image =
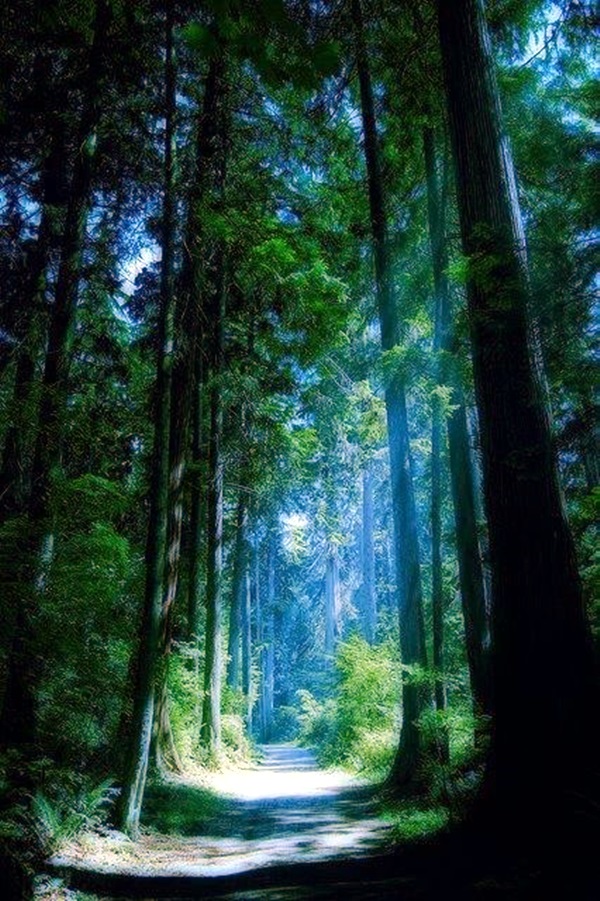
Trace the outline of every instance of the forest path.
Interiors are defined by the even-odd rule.
[[[122,897],[175,897],[219,894],[253,884],[281,884],[280,875],[299,868],[298,873],[319,863],[335,867],[385,852],[390,843],[390,825],[377,817],[372,789],[343,772],[320,770],[311,751],[287,745],[268,745],[261,747],[262,761],[251,768],[213,774],[199,782],[188,776],[174,777],[149,795],[142,836],[134,843],[118,833],[88,834],[55,856],[50,862],[53,872],[63,876],[71,887]]]

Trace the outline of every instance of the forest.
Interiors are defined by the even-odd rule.
[[[280,763],[297,752],[320,777],[341,772],[387,822],[385,866],[349,847],[328,870],[317,861],[285,898],[597,898],[600,827],[599,664],[600,625],[598,347],[598,11],[585,0],[0,0],[0,879],[7,899],[159,898],[158,889],[61,886],[51,861],[94,849],[207,836],[223,801],[214,785],[227,773],[242,781],[277,759],[291,796],[300,771]],[[199,885],[164,889],[163,897],[217,897]],[[234,898],[283,898],[255,888]],[[389,881],[369,891],[379,865]],[[412,873],[403,894],[393,880]]]

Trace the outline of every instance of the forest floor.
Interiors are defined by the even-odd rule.
[[[261,747],[261,762],[250,768],[192,776],[174,776],[149,791],[139,840],[132,841],[120,833],[108,830],[87,833],[67,844],[49,861],[51,873],[64,876],[69,884],[80,888],[120,893],[130,880],[141,886],[146,879],[153,880],[153,895],[157,879],[195,885],[194,896],[205,882],[203,891],[216,890],[243,874],[291,866],[362,858],[385,852],[392,845],[392,824],[378,816],[372,788],[346,773],[320,770],[311,751],[287,745],[269,745]]]
[[[120,899],[173,899],[219,898],[231,901],[338,901],[381,901],[395,899],[406,901],[597,901],[598,873],[590,869],[591,854],[579,859],[587,871],[556,854],[551,860],[505,859],[490,847],[487,835],[433,833],[425,841],[405,841],[397,823],[381,817],[375,790],[345,773],[320,770],[311,752],[286,745],[263,746],[261,763],[246,769],[219,773],[173,777],[148,789],[140,838],[136,842],[113,830],[90,832],[69,843],[49,861],[36,893],[36,901],[116,901]]]

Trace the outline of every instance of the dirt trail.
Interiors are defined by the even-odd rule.
[[[261,885],[271,872],[276,884],[281,884],[276,874],[288,867],[322,864],[336,866],[336,861],[356,861],[384,850],[389,842],[389,825],[376,817],[370,789],[344,773],[320,770],[312,752],[285,745],[267,745],[262,748],[263,761],[253,768],[211,775],[209,787],[223,796],[219,808],[191,824],[186,835],[167,835],[148,830],[134,843],[117,833],[85,836],[50,861],[52,872],[62,875],[71,886],[121,897],[146,897],[153,896],[206,896],[235,888],[241,876],[256,877]],[[190,793],[196,789],[193,779],[173,779],[173,788]]]

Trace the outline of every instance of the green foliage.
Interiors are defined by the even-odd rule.
[[[419,806],[414,804],[405,803],[400,805],[396,805],[386,810],[384,816],[392,822],[392,833],[394,840],[404,842],[426,841],[446,828],[449,823],[449,815],[447,809],[443,807],[430,807],[423,805]]]
[[[62,845],[68,842],[82,832],[91,830],[100,825],[114,799],[115,791],[112,778],[92,787],[82,787],[77,794],[65,792],[62,797],[52,799],[39,791],[33,796],[32,813],[35,828],[38,833],[42,845],[50,853],[57,853]]]
[[[166,782],[151,784],[147,791],[142,820],[144,827],[168,835],[206,835],[208,822],[215,817],[222,816],[226,811],[226,801],[207,787],[200,785],[195,786],[172,779]]]
[[[322,703],[318,701],[307,691],[299,692],[301,740],[315,746],[320,760],[327,765],[341,765],[375,778],[384,776],[391,763],[398,736],[398,716],[400,697],[400,669],[397,650],[392,641],[373,647],[357,635],[339,645],[336,655],[336,687],[334,697]]]
[[[50,748],[79,767],[92,756],[107,751],[117,729],[121,706],[118,700],[124,694],[131,650],[131,616],[135,609],[130,591],[137,567],[128,542],[110,524],[95,522],[87,532],[75,532],[60,541],[46,592],[38,615],[39,653],[44,661],[45,677],[39,712],[39,728]]]
[[[185,763],[194,761],[198,753],[198,720],[200,700],[199,684],[203,663],[203,658],[195,643],[178,643],[169,657],[168,670],[168,682],[170,705],[170,719],[175,745],[182,760]]]

